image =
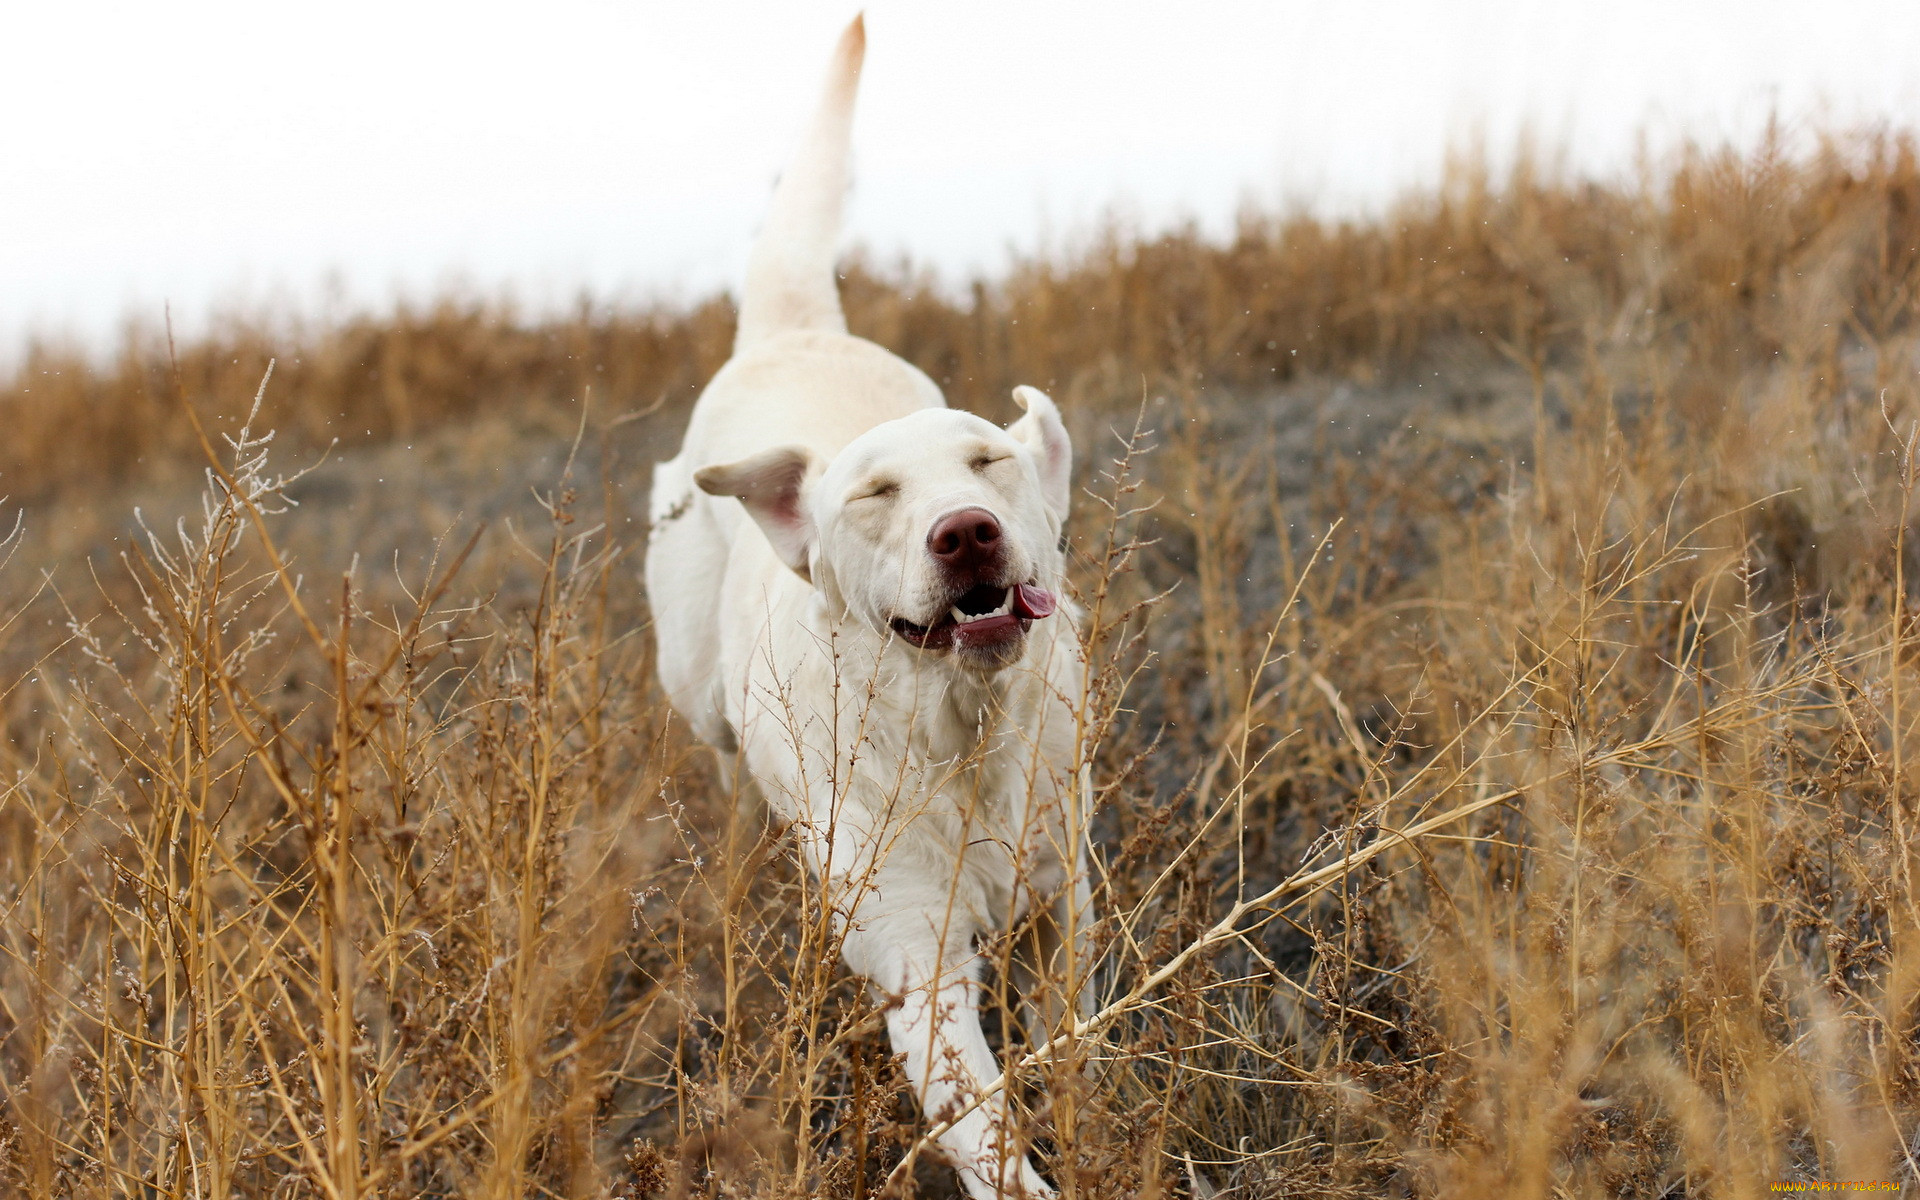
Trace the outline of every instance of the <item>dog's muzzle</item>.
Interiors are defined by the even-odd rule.
[[[1011,585],[978,584],[953,599],[948,612],[928,626],[894,617],[890,626],[904,640],[923,649],[990,649],[1006,645],[1024,635],[1033,621],[1052,615],[1058,603],[1054,594],[1029,582]]]
[[[926,539],[926,549],[951,591],[947,611],[925,626],[897,617],[890,622],[895,632],[908,642],[923,649],[1002,650],[1018,642],[1033,621],[1050,615],[1056,607],[1055,595],[1031,582],[1006,583],[1008,549],[1000,521],[991,511],[977,506],[959,509],[936,520]]]

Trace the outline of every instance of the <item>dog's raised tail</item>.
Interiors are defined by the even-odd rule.
[[[830,66],[824,91],[801,148],[776,185],[769,212],[750,257],[739,315],[735,350],[778,332],[800,329],[846,332],[835,272],[843,198],[847,189],[851,121],[865,47],[864,17],[857,16],[842,35]]]

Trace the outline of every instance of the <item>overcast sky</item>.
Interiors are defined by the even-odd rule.
[[[161,3],[12,0],[0,13],[0,360],[35,332],[105,343],[127,315],[157,320],[165,303],[189,332],[220,311],[278,306],[320,316],[460,287],[552,306],[586,291],[602,301],[694,295],[733,282],[772,182],[809,108],[834,39],[857,5],[835,0],[551,0],[524,2]],[[849,236],[886,254],[905,251],[952,274],[996,267],[1010,250],[1070,246],[1110,210],[1152,227],[1188,214],[1221,229],[1244,200],[1352,212],[1436,178],[1445,152],[1479,138],[1499,156],[1527,129],[1585,172],[1623,171],[1643,135],[1657,150],[1681,138],[1750,140],[1776,110],[1793,127],[1920,123],[1920,2],[1445,2],[876,2],[867,4],[869,39]]]

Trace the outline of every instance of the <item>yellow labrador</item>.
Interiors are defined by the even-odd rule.
[[[1074,703],[1081,693],[1084,663],[1061,593],[1072,446],[1052,401],[1031,387],[1015,391],[1026,414],[1007,428],[949,408],[929,377],[883,348],[847,334],[834,271],[853,105],[865,44],[859,19],[841,38],[811,132],[778,187],[749,264],[733,355],[698,400],[678,456],[656,468],[646,580],[654,614],[660,677],[674,705],[708,744],[743,761],[778,818],[791,824],[833,910],[846,964],[891,998],[887,1028],[929,1118],[959,1114],[1000,1071],[980,1029],[978,937],[1023,922],[1037,930],[1023,988],[1074,1001],[1027,1004],[1028,1022],[1044,1026],[1081,1002],[1070,950],[1088,919]],[[938,1139],[972,1197],[1053,1196],[1012,1135],[1004,1091],[963,1115]]]

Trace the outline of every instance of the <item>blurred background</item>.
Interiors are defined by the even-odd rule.
[[[546,3],[118,4],[6,5],[0,127],[0,366],[14,362],[29,335],[108,348],[128,316],[155,323],[168,305],[178,331],[198,335],[217,314],[277,312],[329,318],[450,292],[512,296],[537,313],[571,306],[581,294],[625,305],[705,294],[730,284],[851,0],[691,5],[583,0]],[[1920,6],[1893,1],[1538,4],[1512,0],[1442,2],[984,3],[939,6],[880,0],[867,6],[871,46],[856,135],[859,157],[849,236],[883,260],[905,253],[953,278],[1005,268],[1013,254],[1069,249],[1108,216],[1151,231],[1187,218],[1218,234],[1245,204],[1331,216],[1374,213],[1407,189],[1432,184],[1449,152],[1478,151],[1498,167],[1528,138],[1579,174],[1615,174],[1686,139],[1750,144],[1776,119],[1790,131],[1896,120],[1920,105]]]

